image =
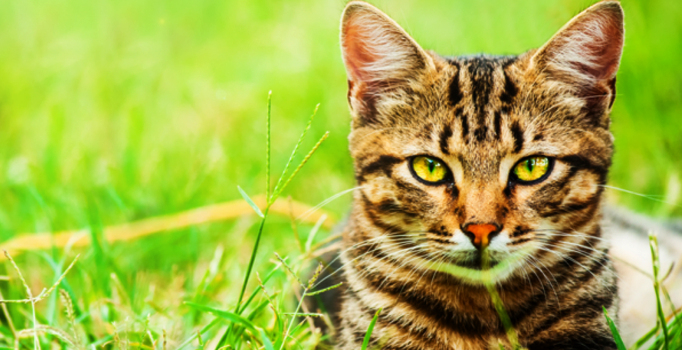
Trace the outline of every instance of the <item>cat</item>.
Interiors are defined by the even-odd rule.
[[[341,299],[333,293],[327,307],[339,327],[336,337],[338,349],[359,349],[374,315],[380,311],[368,348],[403,349],[512,349],[512,338],[527,349],[613,349],[617,348],[604,316],[603,308],[618,321],[619,284],[610,249],[610,232],[630,232],[635,239],[646,243],[646,231],[654,227],[666,232],[676,231],[674,226],[635,219],[628,213],[604,207],[604,190],[613,151],[613,137],[609,130],[611,109],[615,98],[615,81],[624,43],[623,10],[617,1],[600,1],[572,19],[543,46],[514,57],[481,55],[447,58],[423,49],[394,21],[369,3],[354,1],[347,4],[341,19],[341,48],[348,79],[348,101],[352,116],[349,140],[357,184],[351,214],[344,229],[340,265],[344,287]],[[513,337],[507,334],[490,293],[497,293],[513,329]],[[666,245],[661,253],[666,262],[675,259],[680,252]],[[669,243],[679,243],[678,237],[665,236]]]

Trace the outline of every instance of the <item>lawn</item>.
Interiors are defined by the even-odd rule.
[[[346,99],[346,80],[338,45],[339,20],[344,0],[254,1],[11,0],[4,2],[0,18],[0,242],[29,236],[24,248],[40,245],[46,249],[9,249],[35,296],[55,282],[78,253],[79,259],[54,292],[35,304],[9,304],[7,312],[0,313],[0,346],[13,347],[16,336],[23,336],[20,348],[69,348],[57,328],[80,343],[120,348],[176,348],[212,321],[211,312],[185,304],[190,302],[222,310],[234,311],[261,219],[250,211],[225,207],[230,218],[208,222],[204,219],[141,237],[106,241],[107,227],[240,199],[239,186],[252,197],[265,193],[267,92],[272,91],[272,188],[318,102],[320,107],[294,164],[298,164],[326,131],[330,134],[282,194],[279,206],[267,219],[253,269],[263,278],[279,263],[273,253],[280,253],[298,273],[308,240],[311,247],[329,237],[331,226],[348,212],[351,196],[346,194],[324,206],[325,222],[309,217],[292,228],[286,197],[312,207],[355,186],[347,142],[350,123]],[[626,17],[625,50],[618,79],[612,127],[617,148],[609,181],[614,188],[607,191],[610,200],[643,213],[663,217],[682,216],[682,6],[682,2],[623,0]],[[373,2],[402,24],[423,46],[448,56],[482,52],[511,55],[538,46],[591,1],[507,1],[385,0]],[[265,285],[279,311],[294,312],[294,282],[282,265]],[[0,291],[5,299],[25,299],[27,292],[7,259],[1,265]],[[274,322],[266,298],[259,293],[246,313],[254,311],[253,323],[273,333],[289,324]],[[81,229],[92,244],[82,247],[62,246],[53,233]],[[215,347],[230,324],[225,320],[207,329],[200,335],[207,348]],[[294,330],[304,349],[311,348],[317,339],[306,326]],[[49,327],[38,337],[18,331],[32,327],[35,322]],[[253,274],[246,296],[259,286]],[[204,347],[195,339],[186,348]],[[73,318],[65,315],[71,299]],[[304,253],[299,249],[294,230],[300,237]],[[48,233],[31,241],[33,233]]]

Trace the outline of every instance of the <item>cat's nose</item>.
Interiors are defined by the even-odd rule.
[[[500,232],[501,229],[499,225],[492,223],[487,223],[483,224],[477,223],[468,223],[463,226],[462,230],[470,239],[476,248],[483,249],[487,247],[491,239]]]

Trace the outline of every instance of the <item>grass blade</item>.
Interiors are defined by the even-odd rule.
[[[608,325],[611,331],[618,350],[628,350],[625,346],[621,336],[614,322],[609,316],[607,311],[605,307],[602,306],[604,315],[606,319]]]
[[[280,186],[287,173],[289,168],[295,157],[301,144],[310,128],[319,108],[320,104],[317,104],[304,130],[300,136],[298,141],[294,148],[276,185],[273,191],[273,197],[276,193],[281,192]],[[276,197],[272,198],[268,195],[267,199],[269,203],[273,202]],[[282,188],[286,187],[286,183]]]
[[[282,315],[288,316],[303,317],[321,317],[324,315],[321,313],[283,313]]]
[[[268,96],[267,112],[266,121],[266,169],[265,167],[266,175],[266,199],[270,198],[270,179],[271,157],[271,101],[272,91],[269,91]]]
[[[198,335],[204,333],[209,330],[220,322],[221,319],[218,317],[214,318],[209,324],[205,325],[200,331],[194,334],[179,345],[176,349],[179,350],[190,344],[194,339],[197,339]]]
[[[343,285],[343,281],[339,283],[334,285],[323,289],[307,293],[308,296],[312,296],[320,294],[330,290],[335,289]]]
[[[235,305],[234,314],[237,315],[242,312],[241,305],[250,277],[258,250],[264,227],[265,222],[271,206],[275,201],[281,192],[289,183],[320,145],[328,136],[330,132],[327,132],[306,156],[285,183],[280,188],[279,186],[286,173],[287,168],[285,166],[285,172],[281,175],[275,188],[269,198],[266,198],[267,204],[263,213],[250,198],[239,186],[238,188],[242,196],[259,215],[261,220],[256,238],[244,279],[242,285],[236,306]],[[304,131],[289,160],[288,165],[292,161],[298,148],[312,121],[312,116],[311,121]],[[228,328],[219,341],[218,346],[223,345],[229,335],[232,328]],[[268,143],[267,150],[266,161],[269,162],[269,156],[270,148]],[[270,124],[268,115],[268,125]],[[267,138],[269,144],[269,135]],[[318,109],[316,107],[315,114]]]
[[[201,311],[207,312],[226,320],[240,325],[245,328],[252,332],[252,334],[261,336],[261,340],[264,346],[268,350],[273,350],[273,346],[272,343],[265,333],[261,328],[257,327],[250,321],[246,318],[234,313],[227,311],[217,309],[203,305],[198,304],[190,302],[185,302],[185,304]]]
[[[275,273],[280,267],[282,265],[276,265],[266,276],[263,280],[261,285],[260,285],[255,289],[247,300],[243,304],[239,310],[237,310],[237,313],[240,314],[247,308],[260,291],[262,287],[260,287],[269,281],[269,280]],[[205,333],[220,322],[220,318],[218,316],[208,324],[201,329],[200,333]],[[195,334],[187,339],[176,348],[179,350],[183,348],[193,341],[198,336]],[[258,307],[255,308],[258,309]]]
[[[244,200],[252,207],[259,217],[264,218],[264,214],[251,198],[245,192],[240,186],[237,186],[240,193]]]
[[[243,298],[253,267],[262,235],[263,230],[269,208],[267,206],[265,213],[262,217],[261,221],[256,238],[247,269],[238,300],[235,308],[235,312],[239,312]]]
[[[664,344],[664,349],[669,350],[669,337],[668,333],[667,324],[661,303],[660,292],[659,278],[658,278],[660,266],[660,262],[658,254],[658,243],[657,236],[651,232],[649,235],[649,243],[652,257],[654,284],[655,293],[656,297],[658,321],[660,324],[662,329]]]
[[[261,285],[260,285],[253,291],[251,295],[246,301],[238,312],[238,314],[241,314],[248,306],[257,295],[258,293],[262,288],[270,279],[275,273],[282,265],[278,265],[270,271],[262,281]]]
[[[283,337],[281,345],[279,350],[283,350],[287,340],[291,333],[292,329],[292,327],[296,318],[292,317],[287,327]],[[307,289],[304,287],[302,295],[295,310],[294,314],[299,314],[299,312],[302,306],[304,300],[306,296]]]
[[[307,238],[307,240],[305,246],[305,252],[308,253],[310,252],[312,244],[317,233],[324,222],[327,218],[327,216],[323,214],[315,225],[310,232]]]
[[[643,336],[636,341],[630,348],[630,350],[636,350],[638,349],[646,343],[654,336],[656,335],[660,328],[660,325],[657,323],[652,329]]]
[[[381,311],[382,311],[382,308],[379,308],[375,314],[369,325],[361,347],[362,350],[367,350],[367,348],[369,344],[373,330],[377,321]]]
[[[305,157],[294,171],[278,191],[275,191],[271,200],[271,203],[275,201],[279,196],[283,190],[284,190],[297,174],[300,170],[307,162],[314,153],[329,135],[329,132],[326,132],[311,150]]]
[[[493,282],[490,271],[490,257],[489,252],[486,248],[484,252],[481,265],[482,271],[483,282],[491,298],[493,305],[496,310],[505,330],[508,339],[513,349],[521,349],[518,339],[518,336],[509,316],[504,306],[503,302],[496,289],[495,283]]]
[[[260,329],[259,331],[261,336],[261,338],[263,345],[266,350],[274,350],[274,347],[272,343],[265,333],[264,330]]]

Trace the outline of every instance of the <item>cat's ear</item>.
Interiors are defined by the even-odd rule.
[[[623,14],[622,6],[616,1],[602,1],[592,6],[575,17],[569,22],[532,56],[531,66],[542,74],[546,74],[552,79],[568,83],[577,96],[584,99],[586,103],[586,108],[595,108],[595,113],[604,112],[610,108],[615,96],[615,80],[622,52],[624,39]]]
[[[377,118],[376,113],[382,98],[390,92],[418,79],[427,70],[434,66],[432,58],[394,21],[372,5],[359,1],[353,1],[348,4],[343,12],[341,24],[341,48],[349,85],[348,97],[351,107],[355,113],[369,121]]]

